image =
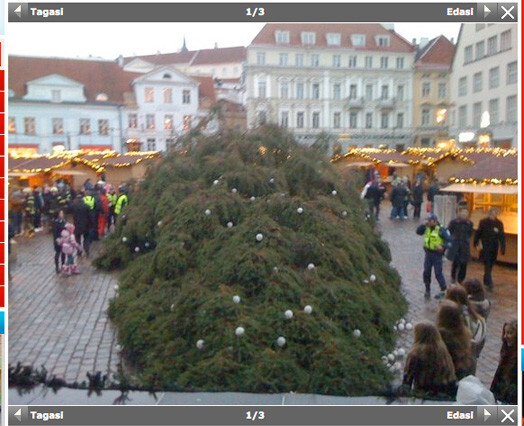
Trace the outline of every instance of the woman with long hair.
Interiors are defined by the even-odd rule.
[[[456,390],[456,379],[455,370],[452,359],[442,339],[436,326],[432,323],[428,321],[423,321],[415,325],[414,332],[414,344],[407,358],[404,373],[403,384],[410,387],[417,394],[428,394],[431,396],[443,395],[454,397]]]
[[[471,345],[471,334],[465,323],[461,307],[451,300],[444,300],[440,306],[437,318],[437,326],[441,336],[452,358],[457,378],[458,381],[469,375],[475,374],[475,363]]]
[[[485,290],[483,285],[480,280],[476,279],[467,279],[463,284],[466,291],[468,295],[468,298],[471,304],[482,317],[487,320],[490,312],[491,306],[490,300],[485,297]]]
[[[518,328],[517,321],[513,320],[504,324],[502,336],[502,345],[500,355],[499,365],[497,369],[490,389],[499,401],[509,404],[517,404],[518,387],[517,376],[518,373],[517,368],[517,342]]]

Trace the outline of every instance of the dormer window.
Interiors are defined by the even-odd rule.
[[[163,76],[163,79],[170,79],[172,78],[171,74],[167,73],[166,72]]]
[[[59,90],[51,90],[51,101],[54,102],[61,102],[61,91]]]
[[[8,97],[10,98],[14,98],[15,96],[15,91],[13,89],[9,89],[8,92]]]
[[[290,40],[290,35],[289,31],[275,31],[275,35],[276,43],[279,44],[289,44]]]
[[[382,47],[389,47],[390,45],[390,37],[386,35],[378,35],[380,36],[376,36],[376,42],[377,46]]]
[[[326,40],[328,45],[331,46],[340,46],[341,41],[341,37],[340,33],[327,33],[326,36]]]
[[[352,34],[351,37],[351,42],[354,48],[355,47],[364,47],[366,43],[366,36],[361,34]]]
[[[313,32],[302,32],[301,35],[301,41],[303,45],[314,45],[315,43],[315,33]]]
[[[98,93],[96,97],[96,101],[104,102],[108,101],[108,95],[104,93]]]

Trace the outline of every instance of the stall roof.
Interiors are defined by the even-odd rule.
[[[20,158],[9,158],[8,162],[9,172],[36,173],[47,172],[52,170],[63,166],[71,162],[71,158],[63,157],[47,157],[44,156],[40,157],[25,159],[27,160],[22,162]]]
[[[485,159],[466,169],[461,171],[449,179],[450,183],[475,183],[517,185],[518,181],[518,156],[492,156]]]
[[[473,184],[459,183],[455,183],[440,189],[441,191],[446,192],[476,193],[504,194],[518,194],[518,185],[507,185],[485,184]]]
[[[411,155],[405,155],[395,150],[387,150],[368,148],[359,149],[357,148],[351,150],[344,155],[344,159],[353,156],[362,158],[364,160],[371,161],[376,164],[382,163],[385,164],[389,164],[392,166],[406,166],[410,163],[414,164],[421,160]]]

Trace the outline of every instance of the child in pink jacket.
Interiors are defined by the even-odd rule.
[[[65,264],[63,265],[62,272],[68,275],[76,274],[80,273],[77,268],[75,261],[75,251],[81,252],[81,247],[76,240],[74,234],[74,225],[70,223],[66,223],[65,228],[61,233],[61,236],[57,239],[57,243],[61,248],[62,252],[65,256],[66,260]]]

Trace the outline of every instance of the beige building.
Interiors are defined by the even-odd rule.
[[[414,146],[431,147],[448,140],[448,116],[450,105],[449,97],[450,93],[449,87],[450,83],[450,68],[455,48],[452,42],[443,36],[438,36],[419,48],[416,57],[414,72],[413,103],[413,123],[415,131],[414,140]]]

